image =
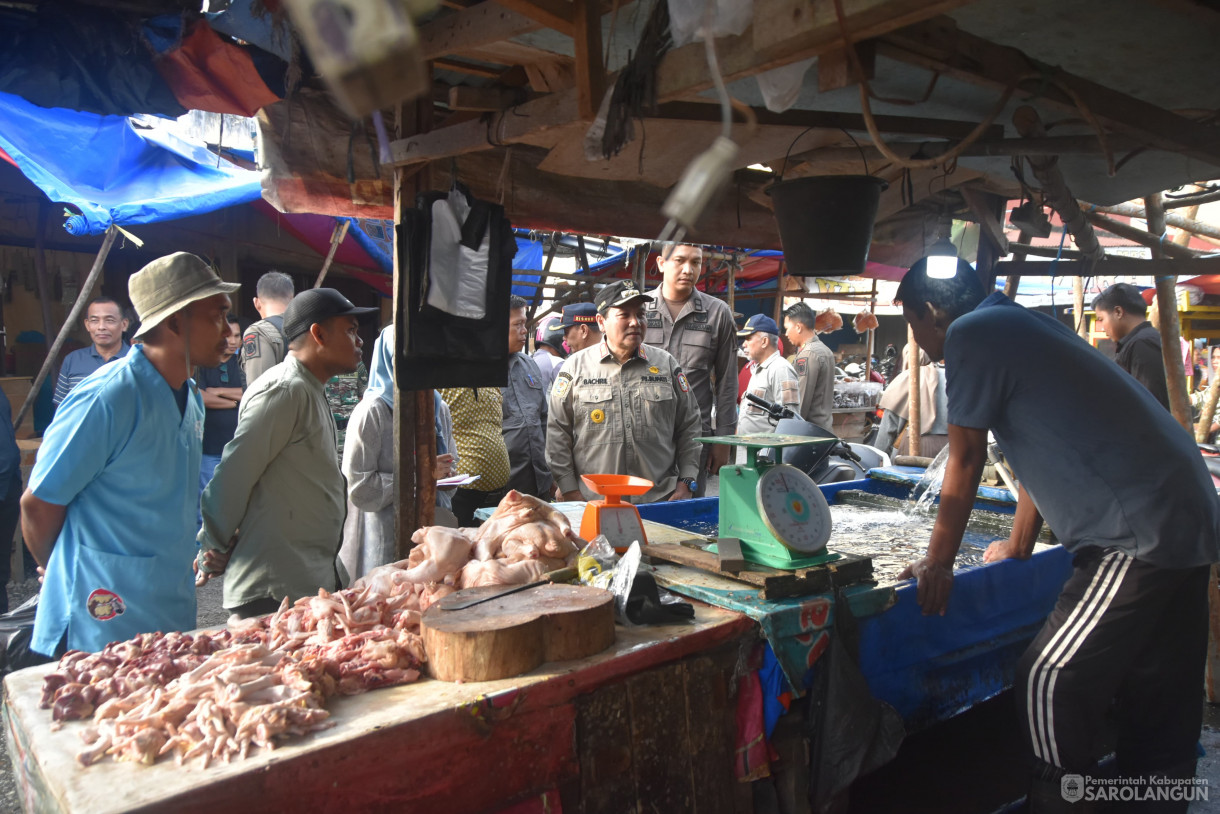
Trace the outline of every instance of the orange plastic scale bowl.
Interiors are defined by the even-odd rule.
[[[594,500],[587,503],[581,522],[581,538],[591,541],[600,534],[604,535],[619,554],[624,553],[633,541],[638,540],[642,546],[648,544],[643,525],[637,509],[633,504],[622,501],[621,497],[644,494],[654,487],[654,483],[646,479],[628,475],[597,474],[582,476],[582,480],[590,490],[603,496],[605,500]]]

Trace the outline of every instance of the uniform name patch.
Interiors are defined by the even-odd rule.
[[[608,384],[608,378],[582,378],[579,384],[586,385],[603,385]]]
[[[646,375],[641,377],[641,382],[646,383],[669,383],[669,377],[661,375],[653,376],[655,375]]]
[[[705,332],[711,332],[711,325],[706,322],[695,322],[693,321],[685,326],[687,330],[691,330]]]
[[[107,621],[125,613],[125,603],[119,595],[107,589],[95,589],[88,597],[86,603],[86,609],[91,616],[100,621]]]

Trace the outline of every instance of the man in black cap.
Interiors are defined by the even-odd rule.
[[[645,318],[643,305],[650,298],[627,279],[607,285],[595,298],[603,342],[568,356],[551,389],[546,454],[553,475],[565,500],[588,500],[594,495],[582,485],[582,474],[620,474],[646,478],[656,484],[637,503],[692,498],[698,484],[701,446],[697,440],[701,425],[700,410],[677,360],[664,350],[643,344]]]
[[[339,587],[334,565],[346,508],[345,482],[340,470],[334,422],[325,396],[324,385],[332,376],[355,371],[362,359],[359,318],[378,309],[356,307],[336,290],[323,288],[306,291],[296,297],[284,313],[284,331],[290,351],[283,363],[266,372],[245,392],[234,439],[229,442],[202,499],[203,527],[199,535],[201,579],[225,572],[224,607],[244,618],[274,611],[286,595],[292,601],[324,588],[333,592]]]
[[[562,310],[562,318],[563,338],[569,349],[570,354],[601,343],[602,335],[597,322],[597,310],[595,304],[582,302],[564,306]]]

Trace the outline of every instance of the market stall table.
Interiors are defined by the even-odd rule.
[[[527,675],[496,681],[460,684],[429,680],[328,701],[335,727],[238,760],[202,769],[195,759],[180,767],[167,757],[150,767],[105,761],[86,768],[76,763],[83,723],[71,723],[53,731],[50,711],[38,707],[43,679],[53,664],[8,675],[4,683],[6,732],[25,811],[56,812],[208,812],[260,809],[299,812],[347,811],[496,812],[517,803],[512,812],[559,810],[566,812],[677,811],[733,811],[734,732],[733,679],[741,648],[754,642],[754,624],[744,615],[696,603],[696,616],[689,624],[616,628],[616,642],[601,654],[579,661],[547,664]]]

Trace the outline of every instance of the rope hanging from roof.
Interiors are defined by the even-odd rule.
[[[667,0],[656,0],[642,33],[637,47],[618,76],[611,97],[601,144],[603,158],[609,159],[618,154],[631,139],[631,120],[642,117],[644,112],[654,110],[656,106],[656,73],[661,60],[673,45]]]

